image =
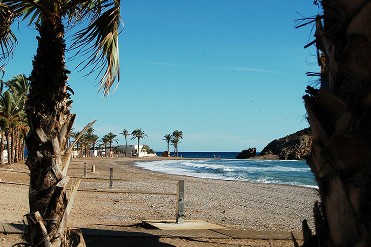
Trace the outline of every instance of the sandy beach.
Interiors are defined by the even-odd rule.
[[[301,221],[306,218],[313,229],[312,209],[314,202],[319,199],[317,192],[313,189],[302,187],[207,179],[163,174],[146,170],[133,166],[134,161],[147,161],[160,158],[87,158],[83,159],[73,159],[70,166],[69,173],[72,182],[84,175],[84,165],[88,167],[86,176],[81,183],[69,222],[70,226],[82,228],[93,228],[121,230],[133,228],[138,228],[143,220],[156,220],[175,219],[177,181],[185,180],[185,220],[201,220],[216,224],[233,229],[243,229],[265,231],[301,231]],[[28,168],[23,164],[14,164],[0,169],[0,211],[0,222],[11,223],[21,223],[23,217],[28,211]],[[221,246],[285,246],[292,246],[292,241],[254,240],[245,239],[231,240],[196,241],[174,238],[161,238],[155,242],[163,245],[150,244],[146,246]],[[1,235],[0,246],[11,246],[12,236]],[[109,188],[109,169],[113,167],[113,188]],[[95,165],[95,174],[90,170]],[[87,246],[96,246],[91,244]]]

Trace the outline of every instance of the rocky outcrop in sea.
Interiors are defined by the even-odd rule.
[[[270,159],[293,160],[297,160],[306,159],[310,154],[313,140],[312,133],[310,128],[306,128],[297,132],[284,137],[279,139],[274,140],[267,145],[261,152],[257,158],[260,159]]]
[[[251,158],[256,156],[256,148],[249,148],[246,150],[244,150],[237,155],[236,158],[237,159],[246,159]]]

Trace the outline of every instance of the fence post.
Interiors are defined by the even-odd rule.
[[[84,177],[86,177],[87,173],[87,166],[85,162],[84,164]]]
[[[180,180],[178,181],[177,190],[177,206],[176,219],[176,223],[184,223],[184,186],[184,180]]]
[[[95,173],[95,165],[92,165],[92,170],[91,168],[92,173]]]
[[[113,168],[110,168],[110,183],[109,187],[112,188],[113,186]]]

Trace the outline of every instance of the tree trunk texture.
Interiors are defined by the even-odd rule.
[[[10,136],[9,132],[6,132],[7,149],[8,160],[8,164],[11,164],[12,160],[11,151],[11,145]]]
[[[13,163],[17,163],[18,161],[17,151],[18,143],[18,136],[16,130],[13,130],[12,133],[12,148],[11,146],[13,160],[12,161]]]
[[[26,112],[29,122],[30,130],[26,138],[26,142],[28,149],[28,157],[26,163],[30,170],[30,178],[29,201],[30,213],[27,217],[31,242],[32,246],[69,246],[69,235],[66,229],[68,214],[71,206],[66,196],[66,186],[68,182],[67,171],[69,165],[72,149],[66,150],[66,143],[76,116],[70,113],[70,96],[67,90],[67,76],[68,72],[65,68],[64,55],[65,51],[64,36],[64,28],[58,13],[43,16],[43,23],[37,26],[40,35],[37,39],[39,44],[33,63],[33,70],[30,77],[31,83],[29,98],[26,105]],[[83,238],[81,242],[84,245]]]
[[[304,246],[353,246],[362,247],[371,245],[371,76],[371,0],[321,0],[324,12],[323,19],[317,18],[315,35],[317,47],[323,54],[319,60],[321,67],[321,89],[315,89],[308,86],[304,100],[310,125],[314,136],[314,140],[311,156],[307,161],[316,177],[322,202],[316,204],[314,208],[316,235],[312,236],[305,222],[303,222]]]
[[[1,168],[4,164],[3,158],[4,148],[4,133],[2,132],[0,132],[0,166]]]

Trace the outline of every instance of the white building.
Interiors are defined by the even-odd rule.
[[[137,155],[138,149],[138,145],[127,145],[127,149],[126,152],[128,157],[132,156],[136,157]],[[137,157],[147,157],[148,155],[147,151],[144,149],[143,145],[139,145],[139,156]],[[124,154],[125,152],[126,145],[120,145],[118,148],[118,150],[123,152]]]

